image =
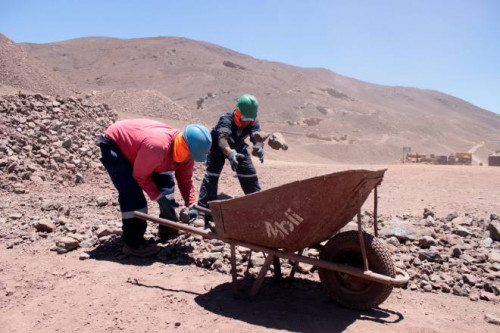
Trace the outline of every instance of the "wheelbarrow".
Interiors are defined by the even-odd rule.
[[[249,297],[255,297],[272,263],[276,274],[281,275],[279,258],[288,259],[294,263],[289,277],[293,278],[299,261],[318,267],[320,281],[331,298],[343,306],[358,309],[367,309],[376,307],[386,300],[392,291],[393,287],[406,285],[409,279],[408,273],[394,267],[390,253],[377,237],[377,188],[381,184],[386,169],[377,171],[361,170],[349,170],[297,181],[234,199],[213,201],[209,202],[210,210],[199,206],[198,209],[212,216],[215,226],[214,230],[207,230],[137,212],[133,213],[137,217],[180,230],[200,235],[206,238],[221,240],[231,245],[231,271],[233,284],[237,290],[236,254],[235,246],[240,246],[265,253],[266,259],[249,293]],[[361,208],[372,191],[374,192],[374,235],[364,232],[361,220]],[[357,215],[357,231],[338,232]],[[319,250],[319,259],[304,255],[305,248],[313,248]]]

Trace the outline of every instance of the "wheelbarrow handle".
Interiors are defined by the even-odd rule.
[[[202,212],[211,216],[212,214],[210,209],[203,207],[202,207],[198,205],[194,205],[194,208],[201,212]]]

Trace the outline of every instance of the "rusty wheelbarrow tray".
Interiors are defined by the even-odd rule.
[[[237,283],[235,245],[241,246],[267,254],[266,259],[250,292],[250,296],[254,297],[260,288],[262,282],[272,263],[276,274],[281,275],[279,258],[289,259],[295,263],[290,274],[293,278],[298,262],[302,262],[318,267],[320,280],[331,297],[339,303],[352,308],[365,309],[377,306],[385,300],[392,291],[393,286],[402,286],[410,280],[406,273],[394,267],[389,252],[377,238],[377,187],[381,184],[386,169],[374,171],[364,170],[348,170],[294,182],[242,197],[228,200],[209,202],[210,209],[198,208],[213,217],[215,224],[215,232],[159,218],[136,211],[135,216],[177,229],[201,235],[208,238],[221,240],[231,245],[231,271],[235,288]],[[374,231],[375,237],[363,231],[360,208],[374,190]],[[357,215],[358,230],[335,234]],[[319,259],[303,255],[304,248],[317,248],[320,252]]]

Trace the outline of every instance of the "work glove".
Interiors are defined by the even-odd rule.
[[[232,170],[235,172],[239,164],[239,160],[240,160],[244,158],[244,155],[240,153],[237,153],[236,150],[231,150],[229,154],[228,153],[228,158],[230,162]]]
[[[176,199],[169,199],[165,196],[162,195],[157,201],[159,205],[160,211],[160,217],[168,219],[172,221],[178,221],[179,219],[175,210],[175,208],[179,207],[179,204],[174,200]]]
[[[253,155],[258,157],[259,158],[261,163],[265,162],[264,161],[264,150],[262,146],[253,146],[253,150],[252,153]]]
[[[194,204],[193,204],[188,207],[184,207],[181,211],[180,214],[180,220],[184,223],[192,223],[197,219],[199,214],[198,210],[194,207],[196,205]]]

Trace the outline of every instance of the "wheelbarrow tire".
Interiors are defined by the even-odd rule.
[[[392,291],[393,286],[372,281],[356,277],[343,273],[322,268],[319,268],[319,276],[322,284],[327,291],[331,299],[346,307],[364,310],[376,307],[386,300]],[[338,234],[327,243],[320,254],[320,259],[332,262],[357,267],[363,269],[363,262],[359,239],[357,231],[349,231]],[[395,277],[395,268],[391,258],[390,253],[378,239],[371,235],[363,232],[369,268],[371,271],[391,277]]]

